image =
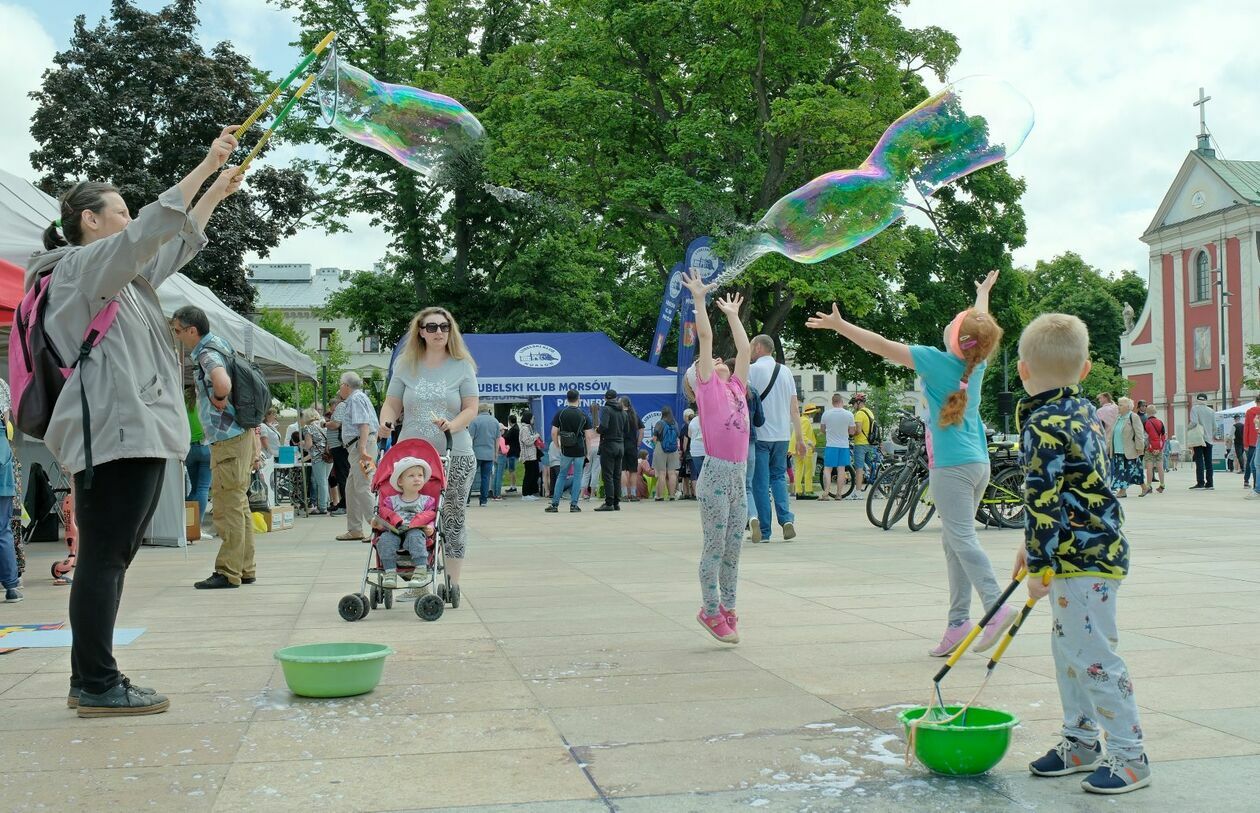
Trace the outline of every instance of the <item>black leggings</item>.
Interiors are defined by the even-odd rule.
[[[69,598],[69,618],[73,636],[71,656],[71,685],[93,694],[105,693],[122,681],[112,650],[112,640],[127,569],[136,555],[159,502],[166,462],[159,459],[124,459],[96,465],[91,490],[84,487],[82,472],[75,474],[75,515],[79,531],[76,567]]]
[[[350,470],[349,451],[343,446],[330,449],[333,458],[332,469],[334,481],[339,490],[339,501],[336,507],[344,510],[346,506],[346,486]]]

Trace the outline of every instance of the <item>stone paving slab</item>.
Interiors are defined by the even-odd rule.
[[[1222,474],[1215,493],[1187,492],[1188,476],[1179,472],[1164,495],[1126,501],[1135,568],[1120,595],[1121,650],[1134,676],[1156,774],[1152,788],[1121,798],[1086,797],[1076,779],[1033,780],[1023,766],[1055,742],[1059,719],[1045,608],[1038,608],[979,701],[1019,715],[1010,752],[993,772],[973,780],[946,779],[906,765],[897,711],[926,701],[938,663],[924,654],[940,635],[947,602],[938,524],[917,533],[871,529],[861,503],[796,502],[798,540],[746,546],[741,568],[741,645],[722,648],[694,622],[699,529],[695,503],[629,503],[617,514],[543,514],[544,504],[514,500],[470,509],[471,542],[461,607],[426,625],[405,602],[350,625],[337,617],[337,600],[356,589],[368,548],[332,540],[342,528],[331,518],[300,520],[296,529],[258,537],[259,583],[228,591],[194,591],[190,584],[210,572],[217,545],[212,540],[187,550],[143,549],[130,573],[118,624],[148,628],[134,644],[118,649],[119,664],[135,681],[172,695],[170,713],[128,720],[80,720],[63,706],[69,667],[66,650],[26,650],[0,656],[0,807],[6,810],[371,811],[710,811],[748,808],[778,811],[1255,810],[1250,780],[1260,771],[1260,628],[1260,548],[1254,544],[1256,504],[1243,501],[1239,479]],[[395,649],[378,690],[357,698],[312,701],[290,694],[271,652],[284,645],[339,640],[389,643]],[[64,621],[67,591],[42,576],[60,549],[31,545],[25,603],[0,606],[4,623]],[[965,700],[981,685],[985,660],[968,656],[945,682],[947,698]],[[1000,576],[1008,572],[1020,533],[988,530],[979,535]]]

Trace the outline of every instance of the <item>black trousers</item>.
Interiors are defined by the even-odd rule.
[[[71,686],[95,694],[107,692],[122,680],[112,652],[112,639],[127,570],[138,551],[144,534],[158,506],[166,462],[159,459],[124,459],[94,466],[93,488],[85,490],[82,471],[75,475],[75,517],[79,528],[78,555],[69,600],[69,618],[73,636],[71,656]]]
[[[1194,447],[1193,453],[1196,470],[1196,486],[1214,487],[1213,475],[1212,444]]]
[[[330,450],[333,458],[332,471],[339,490],[340,500],[336,507],[344,510],[346,506],[346,485],[350,470],[349,453],[346,447],[342,446]],[[331,511],[333,506],[329,506]]]
[[[522,497],[535,496],[539,495],[540,476],[540,468],[538,460],[524,461],[524,476],[522,484]]]
[[[600,455],[602,479],[605,494],[603,502],[607,505],[620,505],[620,493],[621,473],[623,469],[623,447],[619,444],[612,444],[605,441],[600,445]]]

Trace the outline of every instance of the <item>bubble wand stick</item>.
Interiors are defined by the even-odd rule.
[[[309,68],[315,60],[336,38],[336,31],[328,33],[274,89],[271,93],[246,120],[234,134],[239,140],[261,117],[265,112],[294,81],[300,75]]]
[[[308,77],[282,109],[270,127],[241,164],[239,170],[243,171],[247,169],[252,161],[259,153],[276,130],[289,114],[297,102],[313,84],[316,78],[314,73]]]

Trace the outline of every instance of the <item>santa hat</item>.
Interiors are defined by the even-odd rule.
[[[402,457],[395,465],[390,477],[390,483],[394,490],[400,490],[399,483],[399,478],[409,469],[415,467],[421,467],[424,473],[425,481],[431,477],[431,468],[429,464],[422,459],[413,457]]]

